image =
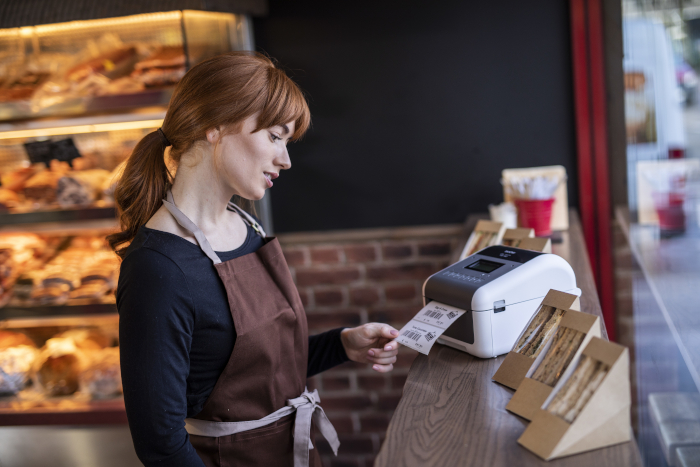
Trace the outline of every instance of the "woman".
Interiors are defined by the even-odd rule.
[[[214,57],[192,68],[175,89],[162,127],[139,141],[127,163],[115,193],[122,231],[109,237],[110,244],[123,259],[117,293],[120,327],[121,366],[127,415],[137,454],[145,466],[320,465],[318,454],[309,441],[317,428],[337,450],[335,432],[318,405],[318,395],[304,390],[307,377],[346,361],[369,362],[377,372],[391,371],[397,355],[396,330],[387,325],[375,323],[308,336],[305,313],[276,238],[267,238],[257,220],[229,201],[234,195],[243,200],[259,200],[280,174],[291,166],[286,144],[301,137],[310,125],[309,109],[299,88],[266,57],[251,53],[236,52]],[[167,168],[177,165],[174,180]],[[164,154],[168,146],[170,163],[166,166]],[[311,413],[315,424],[309,435]]]

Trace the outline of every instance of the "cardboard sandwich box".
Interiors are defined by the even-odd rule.
[[[518,248],[520,243],[525,239],[534,237],[535,233],[534,229],[530,228],[515,228],[513,229],[506,229],[502,238],[501,243],[503,246],[512,247]]]
[[[551,322],[551,317],[537,326],[538,320],[548,313],[553,314],[561,313],[562,309],[580,311],[580,301],[578,296],[552,289],[547,294],[531,319],[521,333],[512,349],[507,355],[497,371],[491,379],[512,389],[517,389],[548,342],[556,332],[558,324],[554,325],[545,332],[546,325]],[[529,356],[524,353],[525,348],[518,348],[525,338],[528,345],[540,337],[535,355]]]
[[[552,253],[552,248],[551,239],[546,237],[536,237],[534,238],[526,238],[521,241],[518,247],[524,249],[536,251],[544,253]]]
[[[500,244],[506,229],[503,223],[485,220],[480,220],[469,237],[463,250],[460,256],[460,260],[464,259],[480,250],[489,246],[498,245]]]
[[[631,402],[629,368],[629,353],[626,347],[593,336],[577,360],[572,363],[517,442],[546,461],[629,441],[632,436],[630,413]]]
[[[554,339],[551,339],[530,368],[526,376],[507,405],[506,409],[526,419],[531,420],[549,396],[560,378],[583,351],[590,340],[594,337],[601,338],[601,329],[600,318],[594,315],[569,309],[565,311]],[[548,370],[547,366],[551,366],[559,375],[553,374]],[[551,383],[546,385],[545,379]]]

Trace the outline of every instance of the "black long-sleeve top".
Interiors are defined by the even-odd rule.
[[[119,326],[122,376],[127,417],[137,455],[145,466],[204,467],[203,463],[190,443],[183,420],[199,413],[228,361],[236,341],[236,334],[224,286],[211,261],[198,246],[174,234],[141,227],[122,261],[117,292],[117,305],[120,316]],[[340,339],[340,328],[309,337],[309,356],[307,377],[348,361]],[[263,240],[248,226],[248,235],[242,246],[230,252],[216,252],[223,262],[255,251],[263,245]]]

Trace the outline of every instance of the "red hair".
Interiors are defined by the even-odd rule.
[[[175,163],[198,141],[206,139],[206,131],[220,127],[239,128],[245,119],[258,114],[257,126],[253,132],[291,122],[295,122],[295,130],[291,140],[298,140],[310,126],[310,114],[306,100],[296,84],[266,56],[252,52],[232,52],[211,58],[198,64],[188,71],[177,86],[170,101],[162,127],[163,132],[172,146],[169,156]],[[123,257],[127,245],[135,237],[137,230],[149,220],[160,207],[172,182],[172,177],[166,166],[164,157],[166,146],[164,139],[155,131],[143,138],[135,147],[127,162],[114,194],[118,210],[121,231],[107,237],[110,245],[119,256]]]

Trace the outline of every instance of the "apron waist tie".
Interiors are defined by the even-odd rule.
[[[217,437],[226,436],[266,426],[296,411],[294,434],[294,467],[309,467],[309,450],[314,448],[310,438],[310,431],[312,418],[321,433],[329,443],[336,456],[340,444],[337,433],[320,405],[320,398],[316,389],[312,393],[306,389],[298,398],[289,399],[286,406],[258,420],[238,422],[219,422],[189,418],[185,418],[185,430],[192,435],[211,437]]]

